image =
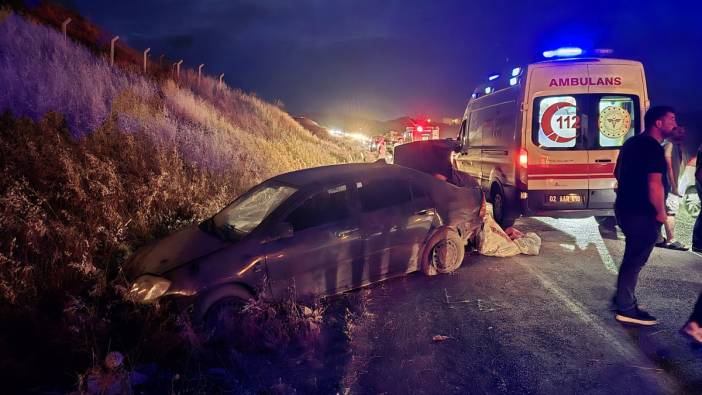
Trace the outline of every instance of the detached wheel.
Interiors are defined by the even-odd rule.
[[[421,269],[424,274],[431,276],[438,274],[443,274],[452,272],[459,268],[462,263],[465,253],[465,243],[455,230],[448,228],[442,228],[435,233],[429,240],[425,246],[422,257]]]

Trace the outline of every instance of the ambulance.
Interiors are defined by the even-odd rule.
[[[541,216],[561,218],[577,218],[595,216],[600,222],[614,215],[614,208],[616,182],[614,172],[618,152],[624,141],[643,130],[643,115],[649,106],[644,70],[641,62],[601,57],[585,57],[579,48],[562,48],[544,53],[548,60],[523,67],[515,67],[491,76],[473,92],[464,114],[458,138],[460,150],[454,157],[456,167],[479,180],[488,200],[492,202],[495,219],[504,226],[510,226],[518,216]]]

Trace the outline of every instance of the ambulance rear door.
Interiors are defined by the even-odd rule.
[[[531,127],[526,129],[525,144],[528,154],[527,176],[528,182],[528,204],[531,212],[546,214],[550,211],[571,210],[581,210],[587,208],[589,192],[589,159],[585,136],[587,121],[587,87],[571,85],[569,81],[588,77],[587,65],[577,63],[560,63],[549,65],[540,65],[530,70],[528,99],[529,110],[528,117]]]
[[[589,149],[589,198],[588,209],[612,209],[616,196],[615,192],[616,184],[614,172],[619,151],[624,142],[641,130],[643,106],[646,100],[645,80],[641,63],[628,61],[623,64],[600,63],[588,65],[590,79],[593,83],[590,87],[589,104],[590,121],[587,126],[587,145]]]

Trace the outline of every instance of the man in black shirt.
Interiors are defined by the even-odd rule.
[[[618,307],[615,319],[621,322],[643,325],[657,325],[655,317],[638,308],[635,291],[639,273],[647,261],[654,247],[660,227],[666,221],[666,217],[662,176],[668,170],[661,142],[672,135],[674,129],[677,125],[674,111],[671,107],[657,106],[649,109],[645,116],[645,131],[641,134],[628,139],[620,151],[615,172],[618,183],[615,211],[621,228],[625,235],[625,250],[617,281],[616,303]]]

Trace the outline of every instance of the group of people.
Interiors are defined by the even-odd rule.
[[[615,173],[618,183],[617,195],[615,209],[619,224],[625,236],[625,249],[617,280],[617,289],[614,300],[617,307],[615,319],[621,322],[640,325],[654,325],[658,323],[655,317],[640,308],[635,295],[635,290],[639,274],[656,245],[669,248],[684,250],[689,249],[674,239],[674,211],[671,204],[665,204],[669,193],[677,193],[677,176],[673,166],[676,161],[671,155],[672,145],[682,139],[684,131],[678,126],[674,109],[666,106],[657,106],[649,109],[644,118],[645,128],[644,132],[627,140],[620,150]],[[702,343],[702,293],[700,293],[691,316],[680,331],[694,342]],[[702,214],[696,220],[693,232],[693,251],[702,253]],[[695,175],[697,191],[702,197],[702,150],[697,155],[697,165]],[[662,225],[666,230],[667,239],[659,240]]]

